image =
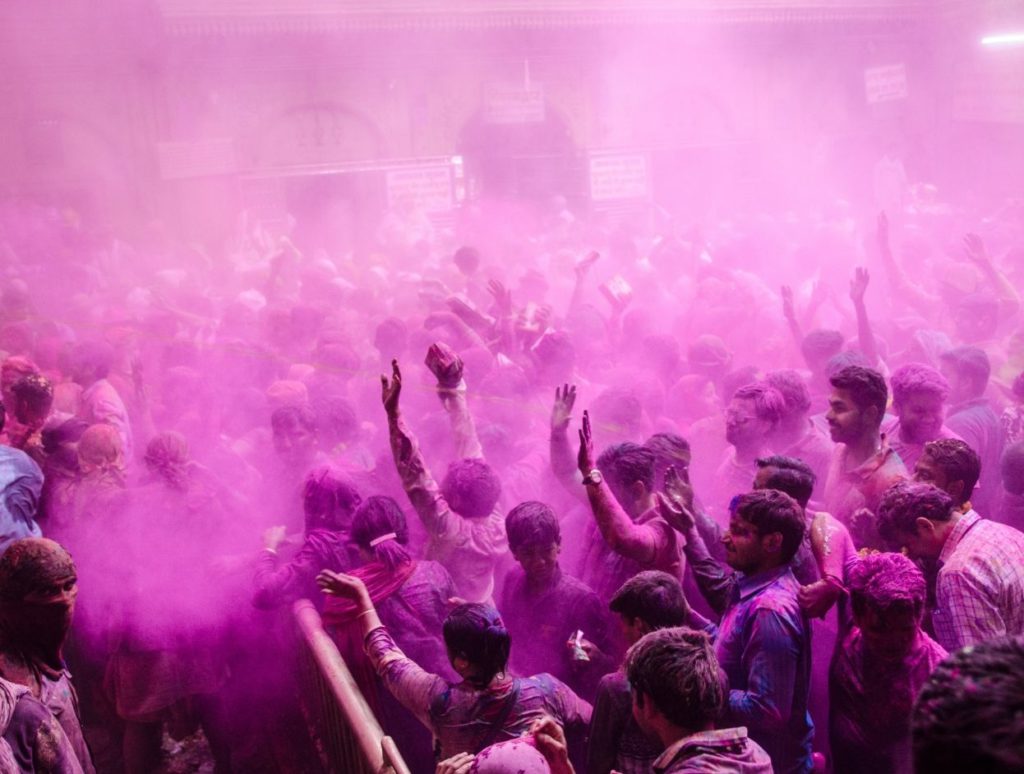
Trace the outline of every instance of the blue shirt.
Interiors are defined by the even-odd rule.
[[[733,571],[712,557],[696,529],[688,531],[684,550],[701,592],[714,609],[723,614],[715,640],[717,658],[728,679],[730,690],[723,724],[746,727],[751,738],[767,751],[777,774],[804,774],[813,770],[812,750],[813,724],[807,710],[811,669],[810,627],[800,608],[797,595],[800,587],[789,565],[751,576]]]
[[[37,464],[22,451],[6,446],[0,446],[0,556],[14,540],[29,537],[38,537],[43,534],[35,520],[42,489],[43,475]]]

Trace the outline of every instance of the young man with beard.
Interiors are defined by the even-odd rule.
[[[806,518],[803,509],[791,496],[776,490],[759,490],[733,498],[729,528],[722,538],[729,570],[711,558],[686,506],[660,498],[662,516],[685,535],[685,555],[709,604],[722,615],[714,649],[730,685],[723,719],[728,725],[747,727],[751,738],[769,753],[775,771],[781,774],[805,774],[813,769],[811,746],[814,730],[808,710],[811,668],[810,628],[798,603],[800,586],[789,566],[803,539]]]
[[[897,416],[883,423],[882,430],[892,449],[898,454],[908,471],[913,471],[926,443],[939,439],[959,438],[944,424],[945,412],[944,404],[949,394],[949,385],[941,373],[928,366],[916,363],[911,363],[898,368],[890,378],[893,400],[893,408]]]
[[[877,371],[859,366],[848,366],[829,379],[833,389],[829,399],[829,408],[826,418],[832,440],[837,443],[830,466],[825,489],[825,510],[847,526],[857,547],[878,547],[880,543],[874,525],[874,515],[883,494],[893,484],[908,477],[906,467],[879,431],[885,412],[888,393],[884,378]]]

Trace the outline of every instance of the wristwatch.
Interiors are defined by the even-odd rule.
[[[594,468],[582,478],[582,483],[587,486],[593,485],[595,486],[601,484],[603,480],[603,477],[599,469]]]

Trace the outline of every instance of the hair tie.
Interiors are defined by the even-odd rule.
[[[369,544],[371,548],[376,546],[384,542],[391,540],[396,540],[398,536],[395,532],[391,532],[380,536],[371,540]]]

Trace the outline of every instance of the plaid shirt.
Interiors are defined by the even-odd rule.
[[[936,588],[936,607],[933,616],[936,639],[949,652],[1003,635],[1024,635],[1024,533],[1002,524],[982,519],[973,509],[960,518],[947,539],[939,558]]]

